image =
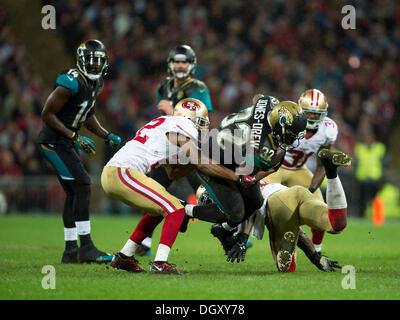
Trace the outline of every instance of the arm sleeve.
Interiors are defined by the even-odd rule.
[[[57,77],[55,84],[56,88],[58,86],[62,86],[66,88],[70,91],[72,96],[73,96],[76,94],[77,94],[79,86],[78,80],[76,78],[69,74],[62,74]]]

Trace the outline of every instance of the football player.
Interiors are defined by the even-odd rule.
[[[196,54],[190,46],[181,44],[169,52],[168,59],[167,58],[169,76],[160,82],[158,86],[157,93],[158,109],[166,115],[172,115],[174,112],[174,106],[181,100],[185,98],[194,98],[203,102],[209,112],[212,111],[212,106],[209,92],[205,83],[193,77],[197,63]]]
[[[326,96],[320,91],[316,89],[309,89],[302,93],[298,101],[299,106],[303,109],[307,117],[306,133],[305,138],[299,141],[296,145],[291,146],[287,151],[282,165],[277,172],[270,175],[264,179],[264,181],[274,183],[280,183],[289,187],[296,185],[300,185],[309,189],[311,193],[315,193],[318,198],[323,202],[323,197],[319,188],[325,177],[325,170],[320,159],[316,156],[319,150],[323,148],[331,149],[335,142],[338,134],[338,128],[335,122],[327,116],[328,108],[328,102]],[[322,242],[324,234],[324,231],[312,229],[312,240],[317,251],[321,251]],[[315,171],[314,173],[307,167],[312,165]]]
[[[216,137],[211,136],[209,142],[211,153],[214,157],[219,156],[217,161],[227,167],[238,172],[245,170],[248,175],[243,177],[237,183],[208,176],[203,173],[199,172],[202,183],[214,202],[213,204],[196,206],[186,205],[186,212],[188,216],[215,223],[211,229],[211,233],[219,239],[223,245],[226,238],[230,237],[239,223],[245,220],[256,210],[262,206],[263,200],[258,181],[279,168],[284,156],[286,147],[304,136],[306,124],[306,116],[295,102],[285,101],[279,102],[275,97],[264,95],[259,95],[253,105],[237,113],[229,115],[221,121]]]
[[[269,229],[270,248],[278,270],[282,272],[294,272],[296,267],[295,254],[296,244],[304,251],[309,259],[320,269],[324,271],[332,271],[336,268],[340,268],[336,261],[331,260],[317,252],[313,246],[307,245],[308,238],[300,226],[305,225],[334,234],[339,233],[347,226],[347,204],[346,197],[337,172],[338,166],[347,166],[351,164],[351,158],[342,152],[325,149],[321,149],[318,154],[318,158],[322,163],[326,171],[327,181],[327,204],[302,186],[289,187],[276,183],[261,182],[264,204],[249,220],[241,224],[238,233],[231,238],[230,245],[227,249],[228,261],[244,261],[246,250],[245,242],[253,225],[253,236],[258,239],[262,239],[265,227]],[[199,197],[208,198],[204,191]]]
[[[195,52],[190,46],[181,44],[170,51],[167,59],[168,69],[168,77],[162,80],[159,84],[157,90],[157,107],[163,114],[170,115],[174,114],[174,109],[178,102],[186,98],[194,98],[204,103],[208,112],[212,112],[212,105],[208,88],[205,83],[193,77],[197,64],[197,60]],[[173,182],[168,176],[163,165],[149,172],[149,176],[161,184],[163,187],[168,188]],[[151,255],[151,249],[152,239],[151,236],[146,238],[137,250],[136,255]],[[201,183],[196,174],[193,172],[184,177],[193,189],[188,194],[193,193]],[[183,183],[182,180],[177,183]]]
[[[91,240],[90,233],[91,229],[89,215],[90,187],[90,178],[80,158],[79,150],[90,156],[94,155],[96,151],[93,140],[78,134],[80,128],[83,124],[93,133],[104,140],[111,147],[117,147],[121,141],[120,137],[106,130],[98,121],[95,114],[95,103],[103,88],[103,78],[107,71],[108,65],[107,53],[103,44],[98,40],[89,40],[79,45],[76,55],[76,67],[63,72],[56,77],[55,88],[46,101],[41,115],[44,125],[37,139],[41,150],[44,156],[51,164],[55,168],[57,176],[66,194],[66,198],[63,211],[64,235],[66,246],[61,259],[61,263],[93,262],[100,257],[104,261],[113,256],[97,249]],[[76,246],[78,235],[80,240],[80,247]]]
[[[158,248],[155,258],[150,267],[150,273],[173,274],[183,274],[188,273],[172,266],[168,261],[169,252],[176,238],[185,216],[185,209],[179,199],[167,192],[164,187],[146,174],[159,164],[166,166],[169,176],[174,179],[180,178],[195,168],[205,174],[234,182],[244,178],[237,175],[231,170],[218,164],[213,160],[206,157],[198,147],[199,130],[208,124],[208,118],[201,116],[206,110],[205,105],[199,100],[188,98],[177,104],[176,116],[162,116],[151,121],[139,130],[134,138],[125,144],[109,161],[104,168],[101,177],[101,183],[104,190],[109,196],[147,212],[143,217],[121,251],[114,256],[111,264],[113,268],[121,269],[131,272],[144,272],[144,269],[140,267],[134,255],[141,242],[152,233],[156,226],[165,218]]]

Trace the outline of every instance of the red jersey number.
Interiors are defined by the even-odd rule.
[[[287,152],[291,154],[293,159],[292,163],[290,163],[285,160],[284,159],[283,165],[290,168],[294,168],[292,167],[299,168],[301,167],[306,163],[307,159],[315,152],[311,152],[307,154],[299,150],[288,150]]]
[[[146,125],[139,130],[136,135],[132,140],[138,141],[139,142],[143,144],[148,140],[148,136],[141,132],[145,129],[152,129],[160,125],[165,122],[166,118],[162,117],[150,121],[147,125]]]

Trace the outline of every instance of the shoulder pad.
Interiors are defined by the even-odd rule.
[[[70,91],[72,95],[74,95],[78,92],[79,84],[79,83],[76,76],[72,74],[62,73],[56,78],[55,84],[56,88],[58,86],[62,86],[66,88]]]

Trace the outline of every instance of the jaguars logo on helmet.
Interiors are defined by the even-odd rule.
[[[76,64],[79,71],[83,73],[90,80],[94,81],[106,75],[108,67],[108,59],[106,49],[102,42],[98,40],[92,39],[84,42],[78,47],[76,55]]]
[[[275,106],[268,114],[268,120],[270,125],[272,129],[272,134],[282,148],[286,148],[289,146],[293,145],[295,141],[304,138],[307,122],[307,118],[305,114],[300,106],[294,102],[290,101],[282,101]]]

